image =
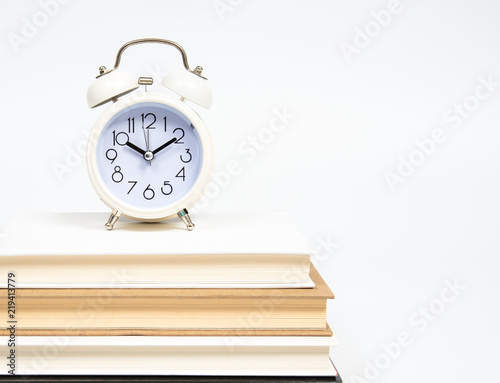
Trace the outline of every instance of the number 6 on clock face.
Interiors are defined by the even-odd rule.
[[[199,116],[182,102],[165,95],[144,94],[131,99],[121,100],[110,107],[98,120],[92,131],[87,151],[87,162],[92,183],[97,193],[106,204],[132,218],[150,221],[158,221],[174,217],[178,211],[192,206],[201,198],[203,191],[209,180],[213,169],[213,146],[207,130]]]

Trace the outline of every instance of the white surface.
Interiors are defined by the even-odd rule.
[[[41,9],[38,0],[0,4],[0,60],[2,122],[0,129],[0,228],[16,211],[108,211],[91,189],[82,157],[86,138],[100,111],[87,109],[85,94],[100,65],[112,66],[118,49],[125,42],[139,37],[158,36],[179,42],[186,50],[192,66],[201,65],[214,91],[214,103],[210,112],[197,108],[211,130],[216,148],[216,172],[221,174],[205,210],[287,211],[319,250],[316,264],[337,297],[329,306],[329,320],[341,343],[331,353],[345,383],[355,382],[354,375],[364,379],[365,364],[383,356],[382,345],[395,341],[401,330],[411,333],[413,341],[370,383],[421,383],[423,370],[428,383],[462,381],[466,366],[466,379],[484,382],[497,381],[500,352],[500,309],[498,303],[500,255],[500,128],[500,88],[454,130],[443,118],[443,113],[473,94],[481,76],[500,79],[500,4],[490,0],[401,1],[402,11],[348,63],[340,48],[341,42],[353,43],[357,31],[374,19],[371,12],[386,10],[389,1],[263,0],[225,2],[229,7],[217,13],[214,1],[110,0],[72,1],[65,5],[16,52],[8,40],[8,33],[21,34],[24,18],[31,20]],[[125,53],[123,69],[135,75],[153,75],[156,87],[170,70],[182,68],[177,51],[143,45]],[[416,148],[414,140],[427,138],[435,127],[444,127],[448,138],[393,193],[384,178],[384,172],[392,170]],[[445,280],[456,278],[468,288],[422,331],[408,322],[415,312],[439,297]],[[257,151],[248,139],[263,133],[283,107],[292,116],[283,130]],[[239,165],[227,181],[222,175],[229,164]],[[65,172],[53,170],[57,163],[68,167]]]

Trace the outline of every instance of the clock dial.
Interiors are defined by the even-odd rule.
[[[100,136],[97,146],[97,164],[103,183],[110,192],[126,204],[144,209],[156,209],[175,203],[191,190],[200,173],[203,154],[199,136],[195,128],[186,116],[170,106],[158,103],[146,102],[133,105],[122,110],[107,123]]]

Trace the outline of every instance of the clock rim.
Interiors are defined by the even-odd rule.
[[[94,124],[89,136],[86,153],[88,174],[93,188],[103,202],[112,209],[119,211],[122,215],[135,220],[147,222],[156,222],[168,220],[177,217],[177,213],[183,209],[190,209],[202,198],[212,176],[215,162],[214,148],[210,133],[200,116],[184,102],[167,95],[156,93],[145,93],[139,95],[135,94],[126,96],[113,104],[101,114]],[[118,113],[128,107],[141,103],[159,103],[172,107],[187,117],[197,131],[202,149],[202,159],[200,171],[197,180],[191,189],[179,200],[163,207],[152,209],[146,209],[134,206],[124,202],[110,191],[105,185],[100,175],[97,163],[97,148],[100,136],[109,121]]]

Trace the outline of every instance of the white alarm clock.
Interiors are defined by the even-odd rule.
[[[212,92],[206,78],[201,76],[202,68],[190,69],[185,51],[180,45],[172,41],[159,39],[141,39],[128,42],[119,49],[113,69],[99,68],[100,74],[88,88],[87,99],[89,107],[94,108],[113,100],[112,105],[99,117],[91,131],[87,147],[87,168],[92,185],[101,200],[113,210],[105,226],[110,231],[121,215],[140,221],[153,222],[168,220],[178,216],[191,231],[194,226],[187,211],[199,201],[212,176],[214,164],[214,148],[209,131],[200,117],[185,101],[188,100],[208,109],[212,102]],[[152,85],[153,79],[149,77],[135,77],[118,69],[123,51],[131,46],[145,43],[159,43],[173,46],[181,53],[185,69],[169,72],[161,84],[180,95],[180,99],[165,94],[134,91],[142,85]]]

